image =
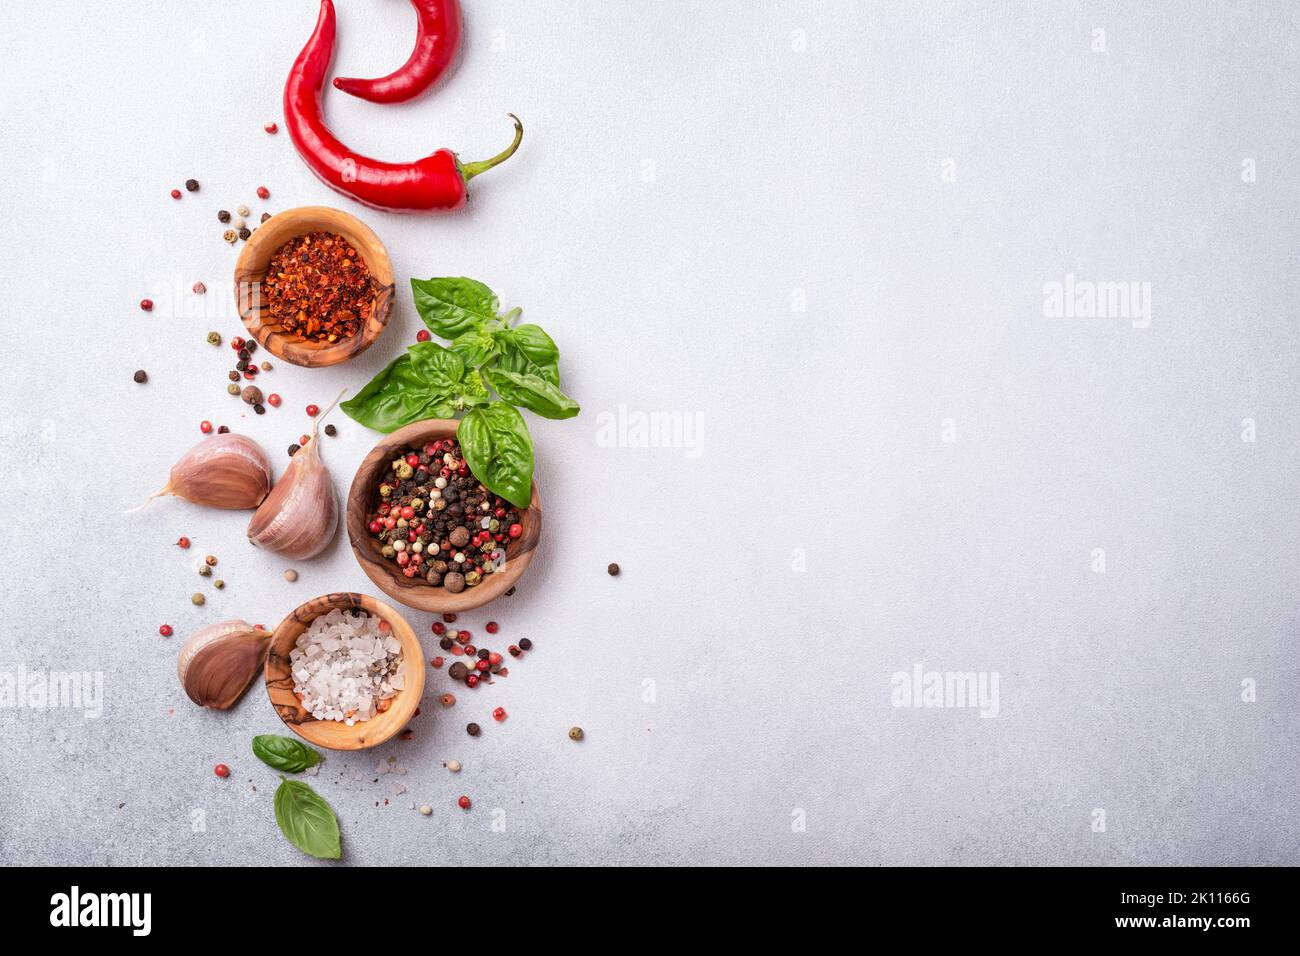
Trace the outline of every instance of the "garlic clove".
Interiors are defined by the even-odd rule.
[[[181,684],[192,701],[200,706],[223,710],[230,708],[240,699],[257,675],[262,671],[270,646],[271,632],[257,629],[243,620],[227,620],[207,626],[193,635],[183,647],[178,658],[177,671]]]
[[[171,470],[168,484],[149,498],[173,495],[201,505],[233,510],[254,509],[265,499],[271,488],[271,468],[265,452],[251,438],[233,433],[224,433],[205,439],[185,453]]]
[[[309,439],[292,458],[286,470],[254,514],[247,529],[250,543],[286,557],[300,560],[314,557],[326,548],[333,539],[338,525],[338,503],[331,476],[321,460],[318,445],[319,423],[342,397],[342,392],[332,405],[316,417]]]

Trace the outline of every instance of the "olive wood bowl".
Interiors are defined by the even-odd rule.
[[[360,750],[383,743],[405,728],[419,706],[425,682],[423,650],[412,628],[393,608],[367,595],[348,592],[335,592],[318,597],[300,606],[281,622],[272,635],[264,675],[268,696],[277,713],[290,729],[311,744],[335,750]],[[405,677],[406,686],[393,698],[389,709],[349,727],[342,721],[318,720],[305,710],[295,692],[289,656],[297,640],[314,620],[335,608],[362,610],[387,621],[402,646],[400,671]]]
[[[322,367],[338,364],[362,353],[373,344],[386,327],[392,308],[394,289],[392,266],[385,248],[371,229],[353,215],[330,207],[304,206],[276,213],[254,231],[241,250],[235,267],[234,280],[237,309],[247,330],[259,344],[284,361],[303,367]],[[348,240],[361,255],[378,286],[370,318],[356,335],[332,344],[310,341],[298,335],[283,332],[280,326],[271,322],[261,292],[261,284],[272,257],[287,242],[296,237],[316,231],[332,232]]]
[[[406,578],[396,563],[383,557],[380,543],[369,534],[367,517],[377,500],[377,488],[400,449],[405,446],[420,446],[428,442],[455,437],[459,421],[446,419],[429,419],[408,425],[384,437],[364,459],[357,471],[348,494],[346,524],[352,550],[363,570],[373,583],[386,594],[407,606],[435,613],[460,612],[481,606],[498,597],[514,586],[531,562],[540,537],[542,516],[537,483],[532,482],[530,507],[521,515],[522,535],[507,544],[504,568],[485,576],[480,584],[454,594],[421,578]]]

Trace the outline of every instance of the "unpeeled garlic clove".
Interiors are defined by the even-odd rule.
[[[333,404],[316,417],[309,439],[291,459],[289,466],[251,519],[248,529],[248,539],[255,545],[292,559],[307,559],[319,554],[333,539],[338,523],[338,504],[332,480],[320,457],[318,446],[318,424],[332,408]]]
[[[263,668],[270,644],[271,632],[258,629],[242,620],[227,620],[207,626],[193,635],[183,647],[178,658],[177,671],[181,684],[192,701],[200,706],[223,710],[228,709],[236,703]]]
[[[227,432],[207,438],[189,450],[172,468],[168,484],[149,498],[173,495],[201,505],[234,510],[257,508],[271,490],[271,468],[266,455],[259,445],[249,437]]]

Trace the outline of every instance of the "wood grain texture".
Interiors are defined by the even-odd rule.
[[[377,487],[400,448],[455,437],[458,424],[456,420],[430,419],[408,425],[384,437],[367,456],[357,470],[348,495],[346,511],[346,523],[352,550],[363,570],[374,584],[386,594],[409,607],[437,613],[459,612],[482,606],[502,595],[516,583],[530,564],[540,541],[542,513],[537,483],[532,484],[530,505],[521,517],[522,535],[507,546],[505,568],[485,577],[479,585],[454,594],[439,586],[433,586],[420,578],[406,578],[395,563],[382,557],[380,544],[368,532],[366,517],[373,504],[378,503]]]
[[[369,596],[352,592],[335,592],[318,597],[300,606],[281,622],[272,636],[264,670],[264,677],[268,695],[277,713],[289,728],[312,744],[334,750],[358,750],[374,746],[388,740],[407,726],[419,705],[425,682],[424,654],[413,630],[395,609]],[[289,656],[297,640],[316,618],[335,608],[362,610],[386,620],[403,647],[400,671],[405,677],[405,688],[397,694],[388,710],[350,727],[341,721],[318,720],[305,710],[295,692]]]
[[[394,282],[391,264],[385,248],[371,229],[353,215],[330,207],[310,206],[290,209],[276,214],[256,229],[244,245],[237,260],[234,277],[237,308],[246,328],[262,347],[286,362],[305,367],[322,367],[338,364],[363,352],[374,343],[387,325],[393,304]],[[370,318],[357,336],[332,344],[308,341],[300,336],[281,332],[280,325],[269,323],[261,291],[261,283],[272,257],[289,240],[317,230],[342,235],[358,250],[379,287]]]

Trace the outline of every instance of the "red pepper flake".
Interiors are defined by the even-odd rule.
[[[314,232],[289,240],[273,255],[262,283],[263,299],[267,304],[269,318],[283,333],[299,336],[309,341],[332,343],[357,335],[371,315],[378,286],[358,251],[343,237],[327,232]]]

